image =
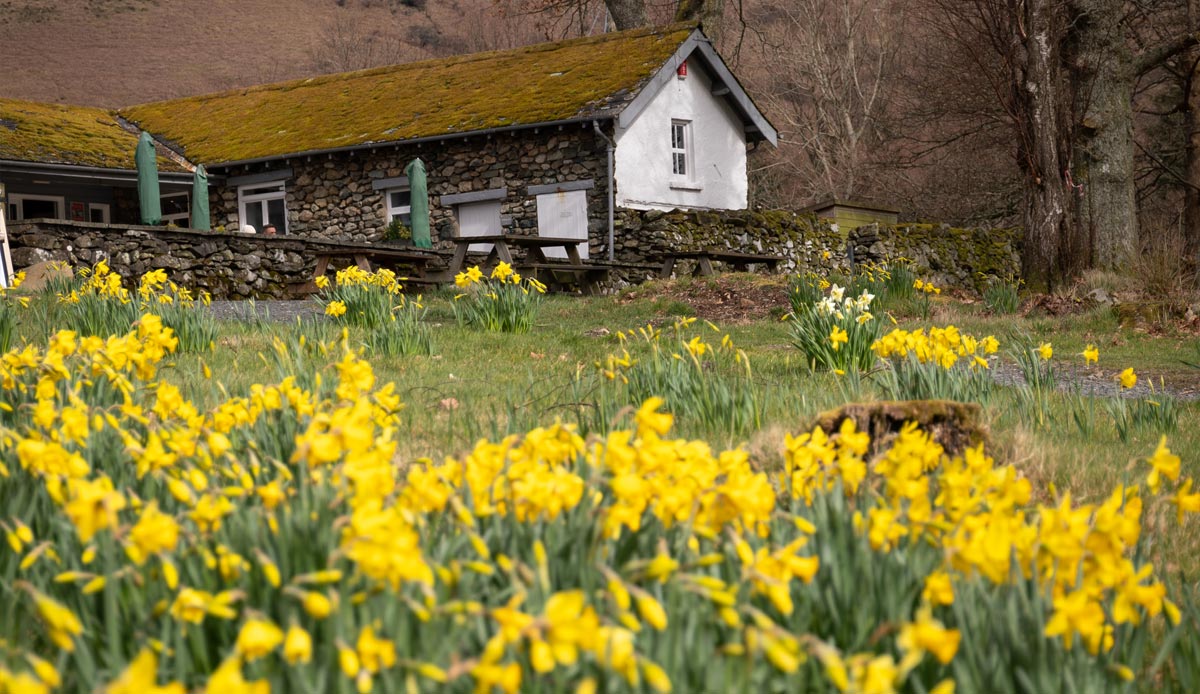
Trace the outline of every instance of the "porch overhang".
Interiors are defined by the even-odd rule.
[[[58,180],[69,179],[75,182],[91,181],[98,184],[117,185],[125,184],[136,185],[137,175],[136,170],[75,165],[11,160],[0,159],[0,179],[5,178],[7,173],[27,178],[44,178],[50,180]],[[159,171],[159,178],[163,183],[170,184],[191,185],[193,174],[189,172],[167,172]]]

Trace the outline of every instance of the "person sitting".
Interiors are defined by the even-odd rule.
[[[263,228],[263,233],[267,235],[274,235],[278,232],[276,226],[272,223],[268,222]]]

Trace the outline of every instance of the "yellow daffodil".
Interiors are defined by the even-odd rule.
[[[183,684],[174,682],[161,686],[157,685],[158,657],[151,649],[143,648],[122,674],[104,689],[104,694],[183,694],[186,690]]]
[[[305,664],[311,661],[312,653],[312,643],[311,636],[302,628],[294,624],[288,630],[284,639],[283,650],[284,657],[289,664]]]
[[[265,656],[275,650],[284,640],[284,634],[278,626],[268,620],[260,619],[249,619],[243,626],[237,638],[237,651],[248,660],[252,661]]]
[[[345,303],[341,301],[335,300],[328,303],[325,308],[325,315],[332,317],[339,317],[345,315],[348,309]]]
[[[835,325],[832,328],[829,338],[833,351],[838,351],[841,345],[848,343],[849,340],[847,332],[843,329]]]
[[[1171,453],[1166,444],[1166,436],[1162,436],[1155,452],[1147,461],[1152,469],[1147,478],[1147,485],[1151,491],[1158,494],[1163,476],[1173,482],[1179,478],[1181,462],[1180,457]]]

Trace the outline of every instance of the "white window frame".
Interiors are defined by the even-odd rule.
[[[411,189],[407,186],[395,186],[383,190],[384,197],[385,217],[385,221],[389,224],[397,217],[403,215],[408,215],[409,221],[404,224],[411,225]],[[407,205],[393,206],[391,200],[392,193],[410,192],[410,203]]]
[[[104,203],[93,203],[88,203],[88,219],[89,223],[92,223],[92,212],[95,210],[100,210],[102,219],[97,223],[111,224],[111,208],[110,204]]]
[[[693,181],[695,169],[692,124],[691,120],[671,119],[671,138],[670,145],[672,178],[679,181]],[[682,155],[683,172],[678,171],[679,156]],[[677,138],[677,129],[682,129],[682,138]],[[677,143],[677,139],[682,139],[682,143]]]
[[[10,193],[8,196],[8,203],[10,206],[12,221],[16,221],[25,219],[21,203],[26,200],[53,202],[56,204],[56,213],[54,218],[62,220],[66,219],[65,214],[65,196],[51,196],[34,194]]]
[[[187,190],[182,192],[170,193],[160,195],[160,207],[161,201],[169,198],[180,197],[187,199],[187,203],[184,207],[188,210],[187,212],[168,215],[163,215],[160,221],[164,224],[171,223],[177,226],[186,227],[190,225],[190,194]],[[184,224],[178,224],[181,220]]]
[[[261,218],[269,221],[268,207],[267,203],[272,200],[284,200],[284,228],[281,233],[287,234],[289,221],[286,209],[286,179],[242,185],[238,187],[239,228],[245,225],[247,205],[259,204],[261,208]],[[273,189],[266,192],[248,194],[246,190]],[[261,233],[263,229],[255,229],[255,233]]]

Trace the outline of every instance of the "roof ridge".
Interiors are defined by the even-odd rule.
[[[436,65],[451,66],[493,59],[501,56],[548,52],[585,44],[600,44],[619,39],[638,38],[653,35],[667,35],[687,28],[696,29],[700,26],[695,22],[676,22],[663,25],[640,27],[626,30],[527,45],[515,48],[486,51],[379,66],[344,72],[320,74],[312,76],[200,94],[177,97],[129,105],[114,109],[104,109],[115,115],[133,109],[164,104],[179,100],[200,101],[267,91],[283,91],[308,86],[320,85],[333,81],[343,81],[381,75],[408,69],[419,69]]]

